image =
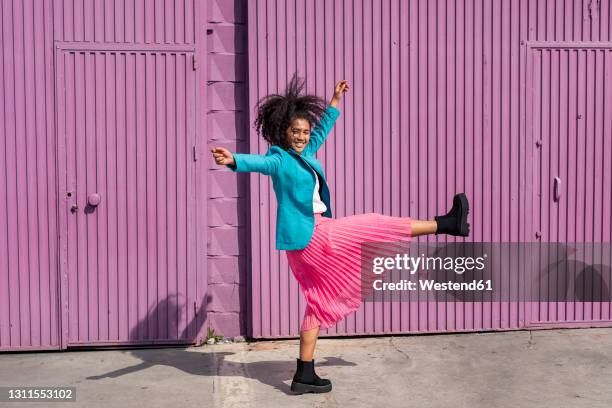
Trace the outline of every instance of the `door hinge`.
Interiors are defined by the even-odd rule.
[[[197,59],[195,54],[193,55],[192,56],[192,66],[193,70],[196,70],[197,68]]]
[[[197,161],[198,157],[197,156],[197,150],[195,145],[193,145],[192,148],[192,153],[193,161]]]

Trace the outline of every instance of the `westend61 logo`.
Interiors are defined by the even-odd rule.
[[[372,262],[373,266],[372,270],[375,274],[379,275],[388,270],[407,270],[411,275],[420,270],[425,271],[453,271],[457,274],[462,274],[467,271],[477,270],[482,271],[485,267],[485,260],[487,254],[477,257],[455,257],[425,256],[425,254],[415,257],[406,254],[396,254],[395,257],[375,257]]]
[[[486,253],[479,257],[467,256],[427,256],[423,254],[415,257],[406,253],[388,257],[375,257],[372,262],[372,272],[378,276],[385,272],[394,270],[405,271],[412,275],[420,271],[429,273],[434,272],[453,272],[457,275],[461,275],[468,271],[481,271],[485,269],[485,263]],[[372,288],[376,291],[413,291],[417,290],[456,291],[492,290],[492,280],[474,279],[464,282],[458,282],[448,279],[442,282],[436,279],[419,279],[418,283],[407,279],[391,282],[385,282],[381,279],[375,279],[372,284]]]

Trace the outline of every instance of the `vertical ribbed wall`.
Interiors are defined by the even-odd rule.
[[[282,91],[294,70],[307,79],[307,90],[330,99],[336,82],[346,78],[353,87],[340,106],[341,116],[319,156],[329,180],[335,217],[372,211],[392,215],[428,219],[447,210],[454,192],[465,191],[471,202],[471,240],[500,242],[535,241],[534,225],[525,223],[532,186],[526,171],[526,160],[535,158],[535,146],[525,131],[525,52],[528,41],[569,42],[609,42],[612,36],[610,2],[570,1],[445,2],[439,1],[297,1],[281,2],[260,0],[249,2],[249,106],[268,93]],[[251,175],[253,335],[257,337],[295,336],[305,304],[294,279],[290,276],[284,253],[273,250],[276,204],[270,181],[265,176]],[[367,304],[325,334],[452,331],[514,328],[526,325],[523,308],[517,303],[500,303],[493,306],[434,302],[418,307],[402,304]],[[250,152],[265,153],[266,145],[252,130]],[[436,238],[428,236],[418,240],[431,241]]]
[[[473,240],[513,241],[534,239],[535,224],[527,223],[524,213],[537,185],[524,171],[530,158],[543,187],[555,168],[539,160],[532,143],[535,135],[527,134],[525,52],[534,42],[610,42],[612,37],[610,1],[419,2],[315,1],[142,1],[116,2],[30,0],[1,2],[0,38],[3,62],[0,77],[0,278],[0,350],[59,348],[59,312],[56,140],[55,136],[54,39],[64,43],[183,46],[197,45],[198,19],[192,7],[205,8],[208,33],[204,34],[209,52],[199,63],[198,88],[207,109],[203,119],[208,146],[221,145],[237,151],[265,152],[265,146],[249,128],[249,111],[260,96],[282,89],[294,70],[306,77],[308,90],[330,98],[335,81],[346,77],[352,85],[334,132],[319,155],[332,186],[335,216],[373,211],[428,219],[446,208],[454,191],[466,190],[472,202]],[[282,253],[273,250],[275,201],[269,181],[257,175],[233,175],[215,166],[204,148],[197,166],[208,166],[210,177],[199,177],[198,189],[207,197],[208,211],[198,215],[198,225],[207,224],[209,283],[205,264],[200,264],[198,293],[210,292],[203,300],[209,324],[225,335],[248,333],[269,337],[295,335],[305,306]],[[457,304],[433,304],[421,309],[379,304],[346,319],[327,333],[372,333],[517,327],[526,324],[516,305],[500,304],[493,309]],[[568,185],[563,197],[594,197],[582,202],[581,214],[594,219],[590,224],[567,224],[566,230],[559,220],[570,215],[570,202],[538,214],[543,239],[583,237],[610,241],[608,183],[610,176],[610,120],[587,122],[604,136],[576,149],[583,161],[593,165],[589,151],[603,156],[603,167],[576,167],[577,176],[586,180],[592,175],[600,184]],[[607,58],[586,56],[606,84],[593,101],[597,117],[610,118],[609,105],[596,103],[610,91]],[[567,318],[604,318],[604,311],[563,316]],[[253,310],[247,314],[248,291],[252,290]],[[561,318],[553,314],[539,313],[538,320]],[[585,71],[586,78],[597,78]]]
[[[533,209],[530,213],[533,229],[541,234],[543,240],[549,242],[611,242],[612,206],[612,43],[592,45],[529,43],[528,56],[528,92],[527,133],[537,145],[531,178],[533,188]],[[604,320],[611,321],[612,307],[610,301],[563,302],[546,302],[563,283],[551,281],[540,294],[541,302],[531,305],[531,321],[540,324],[563,321],[583,322]],[[588,294],[587,299],[597,299],[597,293],[606,293],[612,277],[609,271],[600,278],[579,282],[577,290]],[[592,263],[610,265],[609,253],[594,251]],[[597,259],[602,255],[607,259]]]
[[[206,48],[203,16],[209,2],[196,0],[116,1],[67,0],[25,1],[2,1],[0,5],[0,42],[2,46],[2,67],[0,79],[0,350],[52,349],[80,343],[149,343],[157,341],[192,341],[205,330],[206,288],[205,240],[207,171],[205,160],[193,160],[205,146],[203,134],[206,63],[190,58]],[[58,98],[64,92],[57,92],[56,51],[62,58],[69,53],[87,65],[64,74],[65,82],[85,91],[77,81],[93,74],[88,91],[98,91],[95,102],[98,109],[103,92],[113,92],[104,87],[120,76],[115,69],[125,69],[135,78],[126,84],[138,94],[137,101],[118,98],[103,112],[94,109],[90,99],[73,98],[79,110],[71,123],[86,124],[72,141],[82,147],[83,137],[90,137],[88,148],[112,137],[101,124],[108,119],[110,110],[125,101],[124,110],[135,114],[134,122],[143,129],[146,110],[146,125],[152,126],[152,118],[162,119],[151,110],[152,92],[166,92],[178,114],[168,116],[168,126],[187,133],[175,158],[179,166],[194,166],[202,177],[191,172],[187,180],[178,180],[176,195],[149,176],[157,175],[151,151],[153,132],[126,132],[134,156],[114,162],[125,168],[126,179],[117,178],[117,186],[129,178],[129,187],[120,198],[131,211],[128,217],[119,209],[96,224],[94,211],[86,205],[86,194],[102,189],[99,179],[90,179],[94,169],[100,176],[107,152],[100,147],[93,154],[73,151],[69,161],[56,154],[66,134],[57,130]],[[66,167],[91,170],[78,193],[81,220],[77,237],[67,226],[66,176],[81,177],[85,173],[65,171]],[[161,229],[156,237],[152,228],[163,221],[162,202],[179,200],[174,208],[178,217],[177,238]],[[181,68],[186,75],[172,77],[188,87],[184,93],[175,95],[152,75],[163,73],[163,60],[170,76],[176,73],[170,69]],[[126,280],[113,281],[113,253],[104,251],[116,244],[124,245],[119,250],[130,267],[119,271]],[[179,246],[175,259],[176,267],[165,268],[161,263],[166,238]],[[108,200],[115,191],[109,177],[98,213],[107,211]],[[104,221],[119,240],[98,233]],[[126,58],[126,65],[109,65],[114,59]],[[153,186],[160,188],[158,197],[152,197]],[[181,139],[169,131],[164,136]],[[73,297],[68,302],[69,284]],[[179,252],[190,244],[190,251]],[[159,244],[153,253],[153,241]]]
[[[533,110],[527,113],[529,129],[539,147],[536,152],[533,182],[534,191],[533,228],[541,232],[544,241],[561,242],[607,242],[611,240],[612,134],[612,43],[599,47],[553,46],[530,44],[529,55],[531,71],[528,75],[532,81],[530,87]],[[559,198],[555,197],[555,178],[559,179]]]
[[[194,44],[196,40],[196,4],[198,0],[127,0],[119,1],[71,0],[54,0],[54,30],[55,40],[66,42],[144,43],[169,44]]]
[[[56,179],[56,153],[54,97],[52,5],[49,1],[1,1],[0,6],[0,37],[2,64],[0,72],[0,349],[43,349],[58,348],[60,343],[58,324],[58,241]]]
[[[98,51],[61,49],[56,56],[59,163],[60,227],[67,230],[61,235],[60,264],[62,268],[62,304],[67,320],[63,326],[63,335],[69,346],[108,343],[133,343],[171,341],[193,341],[198,331],[197,314],[201,307],[198,297],[195,180],[196,163],[193,158],[196,88],[191,52]],[[92,193],[100,195],[99,204],[91,204]]]

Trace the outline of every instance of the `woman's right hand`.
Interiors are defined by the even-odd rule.
[[[235,163],[234,158],[232,154],[229,150],[222,147],[213,147],[211,151],[215,160],[216,164],[221,165],[234,165]]]

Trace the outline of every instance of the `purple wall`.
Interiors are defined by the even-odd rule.
[[[344,77],[353,84],[335,130],[319,156],[330,180],[336,216],[372,211],[427,219],[446,208],[454,191],[465,190],[472,200],[473,240],[515,241],[541,239],[610,241],[612,130],[610,72],[612,31],[610,2],[427,2],[370,2],[294,1],[286,2],[201,0],[143,2],[43,1],[2,1],[0,12],[3,69],[0,78],[0,183],[0,217],[0,350],[57,349],[82,344],[145,344],[195,340],[210,326],[225,335],[251,334],[258,337],[296,336],[305,303],[281,253],[273,250],[275,204],[269,180],[257,175],[235,175],[213,164],[207,149],[218,145],[237,151],[265,152],[265,146],[250,129],[249,111],[259,97],[284,87],[290,74],[296,69],[307,78],[308,89],[329,98],[334,82]],[[559,325],[610,325],[610,305],[519,305],[424,304],[419,310],[397,305],[377,305],[360,311],[324,334],[385,333],[497,329]],[[157,145],[124,123],[125,134],[135,135],[125,150],[93,148],[93,140],[117,141],[101,124],[115,121],[112,115],[91,109],[83,90],[112,90],[118,67],[134,75],[133,94],[114,94],[113,106],[124,103],[132,126],[148,126],[154,116],[176,126],[177,134],[155,132]],[[71,180],[84,185],[73,198],[84,210],[86,194],[99,189],[89,170],[110,169],[116,163],[120,171],[104,178],[107,190],[97,210],[72,216],[65,195]],[[182,68],[187,86],[156,100],[146,97],[156,93],[151,69],[158,73]],[[186,217],[174,224],[184,241],[149,228],[165,224],[170,213]],[[170,194],[141,187],[170,186],[195,199],[162,203]],[[152,99],[172,107],[180,99],[179,117],[153,114]],[[177,141],[177,155],[157,161],[161,142]],[[126,211],[108,205],[113,177]],[[564,188],[561,201],[551,201],[553,177],[560,177]],[[67,101],[78,101],[71,122],[59,114],[69,112]],[[190,122],[189,105],[195,111],[193,134],[177,118]],[[56,68],[67,62],[83,69],[61,74]],[[174,183],[160,184],[149,176],[166,173]],[[179,262],[174,269],[160,266],[166,254]],[[85,79],[91,74],[105,77],[87,88]],[[128,239],[147,227],[146,240]],[[196,53],[195,71],[188,71],[190,53]],[[98,233],[102,228],[116,233],[116,241]],[[196,102],[184,98],[194,86]],[[58,83],[76,86],[58,93]],[[577,123],[558,119],[582,115]],[[574,213],[584,222],[567,223]],[[71,125],[73,129],[73,139],[65,139]],[[363,152],[372,152],[374,164]]]
[[[208,316],[210,326],[227,336],[245,335],[247,320],[247,275],[251,269],[247,257],[249,196],[247,175],[230,174],[215,164],[206,150],[206,161],[209,170],[208,183],[208,291],[209,295]],[[208,147],[222,146],[234,151],[248,151],[248,114],[246,1],[222,1],[208,1],[208,55],[207,111],[206,116]]]
[[[317,156],[326,170],[332,192],[332,203],[337,217],[373,211],[391,215],[427,219],[447,210],[454,192],[465,191],[471,201],[471,240],[501,242],[536,241],[611,241],[612,172],[609,166],[612,112],[606,101],[612,100],[609,74],[611,67],[612,31],[610,2],[571,1],[455,2],[424,1],[344,2],[298,0],[285,2],[249,1],[249,106],[266,93],[282,91],[294,70],[307,78],[307,89],[329,99],[336,81],[347,78],[353,88],[339,108],[343,111],[327,143]],[[489,304],[425,302],[414,307],[407,303],[368,303],[322,335],[489,330],[550,326],[611,325],[610,303],[595,305],[554,305],[555,309],[572,308],[581,310],[575,313],[543,313],[550,305],[504,302]],[[305,304],[283,253],[273,250],[276,203],[269,178],[251,175],[253,333],[255,337],[296,336]],[[555,176],[561,177],[564,190],[561,202],[551,198]],[[264,153],[267,145],[251,131],[251,151]],[[508,271],[508,279],[519,279],[514,271]],[[433,241],[437,237],[427,236],[418,241]],[[573,98],[568,107],[564,99]]]
[[[0,77],[0,350],[13,349],[58,348],[60,343],[59,326],[59,279],[58,266],[59,258],[57,210],[58,206],[56,166],[57,161],[54,105],[53,40],[51,21],[53,11],[51,2],[29,1],[2,1],[0,8],[0,40],[2,51],[2,68]]]
[[[167,47],[137,45],[136,49],[116,51],[116,46],[59,43],[56,52],[58,161],[60,208],[60,237],[61,303],[65,311],[62,338],[66,346],[170,341],[192,341],[197,333],[197,313],[201,306],[197,269],[198,235],[196,216],[198,197],[195,180],[197,163],[193,156],[196,129],[196,71],[192,68],[195,51],[190,48],[178,51],[175,46]]]
[[[527,161],[528,184],[533,198],[527,211],[528,223],[545,241],[564,242],[610,242],[612,218],[612,102],[612,44],[553,44],[532,42],[527,49],[527,88],[526,121],[527,133],[536,147]],[[556,325],[563,322],[608,322],[612,320],[610,302],[593,302],[539,303],[530,305],[530,319],[533,325]],[[603,289],[592,284],[594,291]],[[555,285],[549,285],[549,294]]]
[[[208,192],[205,118],[207,104],[206,17],[210,3],[195,0],[143,2],[39,1],[3,1],[0,10],[3,71],[0,77],[0,170],[0,301],[0,350],[55,349],[81,345],[112,344],[191,343],[205,335],[207,325],[207,270],[206,255]],[[87,205],[88,197],[96,191],[102,198],[97,206]]]

